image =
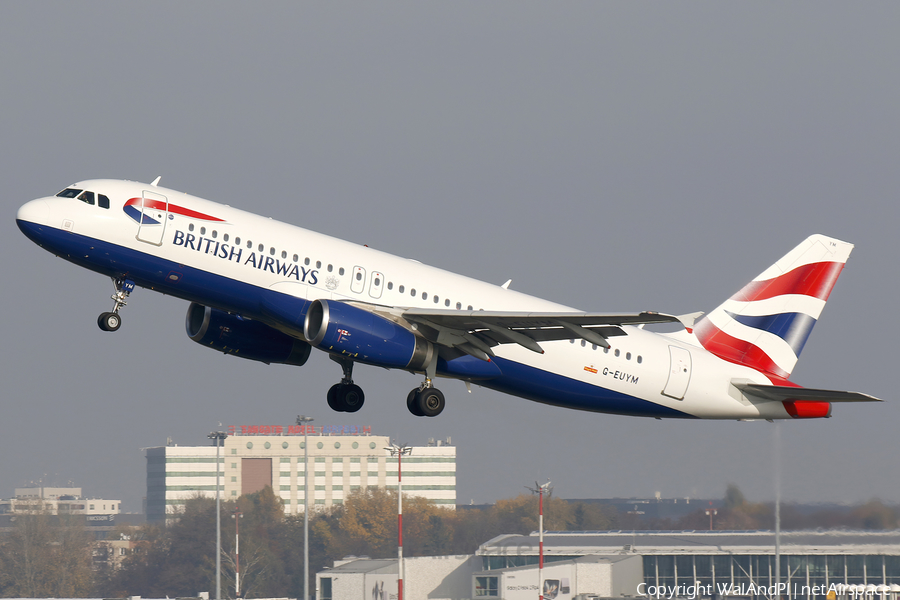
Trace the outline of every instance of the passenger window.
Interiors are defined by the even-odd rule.
[[[200,229],[200,233],[201,235],[205,235],[206,233],[206,231],[205,227],[201,227]]]
[[[411,296],[415,297],[416,296],[416,292],[415,288],[411,288]]]
[[[213,230],[212,233],[212,238],[215,239],[217,238],[217,230]]]
[[[281,255],[282,259],[286,259],[287,257],[287,253],[286,251],[282,251]]]
[[[467,310],[471,311],[474,310],[472,305],[468,305]]]
[[[639,355],[637,357],[637,363],[640,364],[642,363],[642,357],[643,356]]]
[[[435,304],[439,303],[439,296],[435,295],[433,298],[433,300]]]
[[[292,258],[293,262],[298,262],[299,258],[297,254],[294,254]]]
[[[631,354],[632,353],[628,352],[626,354],[626,360],[631,360]]]
[[[339,270],[339,275],[343,276],[345,272],[345,269],[342,267],[340,267]]]
[[[109,209],[110,205],[110,202],[108,197],[104,195],[100,194],[98,196],[98,203],[99,207],[106,209]]]
[[[405,289],[403,285],[400,285],[398,289],[398,292],[402,294],[402,292],[403,294]]]
[[[422,293],[422,298],[423,300],[427,300],[428,296],[429,295],[425,292]]]
[[[89,191],[85,191],[80,196],[79,194],[78,199],[85,203],[93,206],[95,204],[94,193]]]
[[[615,349],[614,354],[617,357],[621,356],[620,355],[620,351],[619,349]]]
[[[229,240],[229,234],[225,233],[227,234],[223,234],[223,240],[224,242],[228,242]]]
[[[270,247],[270,251],[269,252],[271,256],[274,256],[276,252],[275,248],[274,247]]]
[[[357,281],[361,281],[362,279],[362,274],[361,272],[357,272],[355,275],[355,277]]]
[[[316,268],[319,269],[320,269],[322,265],[321,261],[316,261]]]
[[[327,266],[327,270],[328,272],[332,272],[333,270],[333,265],[329,264]]]
[[[240,246],[241,242],[241,238],[240,237],[236,237],[235,240],[235,244],[236,246]]]
[[[310,258],[308,257],[306,257],[304,261],[304,264],[308,266],[310,263]]]
[[[258,246],[258,250],[259,252],[263,252],[264,250],[264,246],[263,244],[259,244]]]
[[[461,310],[462,306],[460,302],[457,302],[456,304],[456,308],[457,310]]]
[[[449,307],[450,305],[450,301],[449,299],[445,299],[445,303],[444,303],[446,307]]]
[[[252,249],[253,245],[251,240],[248,240],[246,245],[248,249]]]
[[[387,287],[388,290],[392,290],[393,288],[393,284],[392,282],[388,282]]]
[[[188,230],[191,232],[193,232],[195,227],[193,223],[190,223],[188,227]]]

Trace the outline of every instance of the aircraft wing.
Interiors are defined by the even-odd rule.
[[[775,401],[816,402],[880,402],[884,400],[862,393],[856,392],[772,385],[731,382],[733,385],[744,393],[766,400]]]
[[[466,311],[433,309],[405,309],[401,316],[437,344],[454,348],[483,360],[493,356],[492,347],[500,344],[515,343],[535,352],[544,353],[538,342],[579,338],[603,347],[610,347],[606,338],[625,335],[622,325],[635,325],[680,322],[679,317],[653,312],[625,314],[585,313],[577,312],[547,312]]]

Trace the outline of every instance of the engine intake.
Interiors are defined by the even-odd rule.
[[[186,317],[186,331],[190,339],[205,346],[226,354],[260,362],[304,366],[311,352],[311,346],[303,341],[292,337],[261,322],[248,319],[195,303],[190,304]]]
[[[385,367],[420,371],[425,369],[434,354],[433,344],[404,326],[375,314],[346,303],[319,299],[312,302],[307,312],[304,327],[304,334],[312,345],[329,352],[345,355],[355,360]]]

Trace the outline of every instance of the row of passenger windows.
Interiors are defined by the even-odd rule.
[[[68,198],[75,198],[89,205],[95,205],[95,193],[91,191],[77,189],[71,188],[67,188],[56,195],[57,197]],[[109,209],[110,205],[110,202],[108,197],[102,194],[96,194],[97,204],[100,208]]]
[[[614,357],[620,357],[621,353],[620,349],[617,348],[613,350]],[[632,360],[632,352],[625,352],[625,360]],[[636,362],[641,365],[642,362],[642,356],[637,354],[636,358]],[[582,347],[586,347],[587,343],[583,338],[580,342]],[[603,348],[603,352],[607,354],[610,352],[610,348]],[[592,350],[597,350],[598,346],[595,344],[591,345]],[[569,341],[571,344],[575,344],[576,340],[573,339]]]
[[[372,285],[377,287],[381,285],[380,277],[376,275]],[[407,288],[403,285],[398,285],[397,293],[404,294]],[[218,239],[218,230],[213,230],[209,233],[212,239]],[[229,242],[231,238],[228,233],[223,233],[222,242]],[[417,297],[418,294],[416,288],[410,288],[409,292],[412,297]],[[438,295],[431,296],[435,305],[439,304],[441,299]],[[237,246],[241,245],[243,240],[239,237],[235,237],[233,243]],[[325,268],[328,273],[334,272],[334,265],[327,264]],[[253,243],[250,239],[245,241],[247,249],[253,249]],[[428,300],[430,295],[426,292],[421,292],[421,300]],[[394,283],[390,281],[385,284],[388,290],[394,290]],[[257,251],[265,252],[265,244],[257,244]],[[199,235],[207,235],[206,227],[200,226]],[[276,248],[269,247],[268,251],[271,256],[276,256]],[[445,297],[444,302],[444,307],[451,307],[451,300]],[[358,271],[355,275],[357,281],[361,281],[364,275]],[[281,250],[281,259],[288,259],[288,252]],[[308,266],[312,263],[310,257],[304,257],[304,264]],[[345,275],[345,267],[338,267],[338,275]],[[293,254],[292,259],[295,263],[299,262],[299,254]],[[315,268],[322,269],[322,261],[315,261]],[[462,302],[457,302],[455,306],[457,310],[462,310],[463,306]],[[188,227],[191,232],[195,231],[195,226],[192,222]],[[467,310],[474,310],[473,305],[467,305]]]

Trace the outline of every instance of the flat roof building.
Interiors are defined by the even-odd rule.
[[[371,487],[396,488],[398,483],[397,458],[389,455],[390,437],[372,435],[370,427],[293,425],[289,426],[230,426],[220,449],[220,487],[223,499],[227,500],[258,491],[269,485],[282,500],[286,514],[303,513],[309,472],[310,506],[322,510],[342,503],[347,494],[356,489]],[[166,446],[147,449],[147,522],[159,522],[178,514],[188,499],[197,495],[214,497],[216,484],[216,446]],[[451,510],[456,504],[456,449],[447,440],[413,447],[411,454],[402,458],[404,494],[424,497]],[[304,433],[309,441],[307,472],[304,462]]]
[[[778,596],[792,600],[825,600],[831,590],[837,600],[900,600],[900,531],[790,531],[781,534],[781,590],[775,594],[774,532],[768,531],[612,531],[604,532],[544,532],[544,567],[539,578],[539,533],[527,535],[502,535],[483,543],[472,556],[404,558],[404,586],[409,597],[452,600],[475,599],[529,600],[540,594],[549,599],[568,600],[619,597],[640,597],[648,599],[735,597],[747,600],[769,600]],[[376,587],[388,597],[397,592],[397,559],[336,561],[335,567],[316,574],[321,600],[365,596]]]

